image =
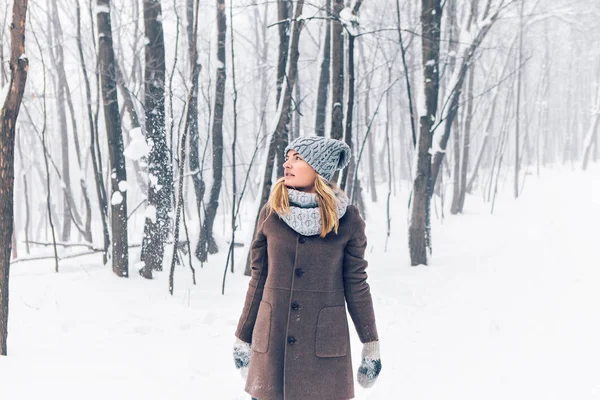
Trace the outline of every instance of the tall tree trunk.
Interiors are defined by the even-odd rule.
[[[27,6],[28,0],[14,0],[13,7],[13,14],[11,26],[11,45],[10,68],[11,72],[9,88],[6,98],[0,109],[0,356],[7,355],[8,318],[9,306],[9,282],[14,212],[13,204],[14,186],[14,159],[15,127],[21,104],[28,72],[29,62],[25,54],[25,29]]]
[[[225,92],[226,74],[226,49],[225,45],[226,37],[226,22],[225,5],[224,0],[216,0],[217,12],[217,21],[218,35],[217,56],[218,62],[217,75],[217,79],[215,91],[215,102],[212,127],[212,158],[213,180],[210,195],[209,202],[206,208],[205,215],[198,243],[195,250],[196,257],[202,262],[207,261],[207,253],[214,254],[219,250],[213,236],[213,226],[219,204],[219,197],[222,183],[223,163],[223,123]]]
[[[422,28],[422,62],[424,74],[425,114],[420,116],[420,131],[417,146],[418,151],[417,158],[416,175],[414,179],[410,211],[409,242],[411,265],[427,264],[427,248],[431,253],[430,224],[430,202],[432,185],[431,174],[431,155],[430,151],[432,140],[432,127],[436,119],[439,84],[439,64],[440,30],[442,11],[441,0],[422,0],[421,24]]]
[[[278,3],[278,9],[279,21],[287,21],[279,24],[280,44],[280,54],[278,66],[277,93],[276,104],[279,104],[283,82],[285,77],[286,63],[288,56],[288,52],[290,32],[290,27],[289,18],[291,17],[293,4],[291,0],[280,0]],[[275,139],[276,144],[275,155],[275,166],[277,179],[284,175],[283,162],[283,151],[289,142],[288,138],[289,134],[289,124],[283,131],[279,133]]]
[[[331,119],[331,128],[330,137],[334,139],[343,140],[343,110],[344,88],[344,42],[343,27],[340,21],[340,13],[344,7],[344,0],[334,0],[333,9],[334,20],[331,22],[332,26],[332,30],[331,77],[332,94]],[[337,180],[338,170],[334,175],[333,180]]]
[[[194,47],[196,42],[194,35],[194,30],[195,12],[198,13],[198,10],[194,11],[194,0],[187,0],[186,12],[188,43],[188,52],[192,74],[192,85],[191,90],[193,95],[189,96],[188,110],[189,138],[190,136],[189,165],[195,194],[196,210],[198,217],[198,221],[202,221],[202,205],[206,187],[200,166],[199,147],[198,110],[198,84],[201,68],[196,57],[197,52]]]
[[[470,151],[470,133],[472,121],[473,107],[473,102],[474,70],[474,65],[470,72],[468,87],[468,103],[466,111],[464,132],[463,141],[462,158],[460,180],[458,207],[457,212],[462,213],[463,211],[465,201],[467,185],[467,178],[469,161]]]
[[[53,81],[56,93],[56,100],[55,107],[58,118],[58,129],[60,136],[61,158],[62,167],[60,172],[61,186],[63,192],[61,241],[65,242],[69,241],[71,236],[71,213],[76,214],[75,205],[71,201],[71,197],[70,193],[71,189],[69,161],[69,135],[66,118],[65,103],[65,89],[64,84],[66,77],[61,73],[61,69],[64,72],[63,60],[60,54],[62,49],[62,43],[58,39],[54,44],[51,22],[53,18],[52,12],[47,14],[48,22],[48,39],[50,47],[50,57],[55,70],[57,71],[56,80]]]
[[[69,212],[67,216],[73,215],[76,227],[88,243],[92,243],[91,222],[91,204],[87,190],[85,175],[85,169],[81,160],[81,153],[75,112],[65,69],[62,26],[61,24],[56,0],[52,0],[52,20],[56,44],[56,55],[53,57],[58,75],[58,95],[57,102],[59,114],[59,123],[65,125],[60,129],[64,136],[63,139],[67,146],[67,150],[66,154],[69,158],[68,145],[68,131],[64,106],[66,101],[70,112],[72,129],[72,136],[74,141],[78,170],[80,174],[79,181],[81,192],[85,207],[85,219],[83,227],[77,208],[77,205],[73,196],[70,184],[70,176],[63,173],[63,180],[65,180],[65,199]],[[69,166],[69,160],[63,160],[63,170]],[[63,240],[69,240],[65,236],[65,230],[63,230]]]
[[[595,143],[597,148],[598,125],[600,124],[600,75],[596,85],[597,89],[596,88],[597,92],[595,97],[594,110],[589,127],[584,140],[583,148],[583,152],[582,169],[585,170],[587,169],[592,149]],[[600,67],[599,70],[600,73]]]
[[[160,0],[144,0],[144,16],[145,34],[147,41],[145,48],[144,99],[146,135],[147,140],[150,144],[150,151],[148,157],[148,185],[147,210],[142,243],[141,260],[144,265],[139,271],[141,275],[147,278],[152,278],[152,270],[162,271],[165,243],[167,239],[169,228],[169,213],[171,209],[171,202],[173,179],[165,128],[165,50],[161,7]]]
[[[352,143],[353,117],[355,94],[355,36],[353,32],[348,34],[349,38],[348,42],[348,97],[345,130],[345,143],[351,148],[353,147]],[[345,168],[342,172],[341,188],[345,189],[349,178],[348,177],[349,172],[358,173],[353,168],[352,172],[349,168]],[[352,10],[352,13],[355,17],[358,13],[362,2],[361,0],[357,0]],[[370,171],[371,176],[372,190],[372,196],[375,192],[375,200],[376,198],[376,193],[374,183],[372,167]],[[357,28],[357,23],[352,20],[353,27],[353,31]],[[372,135],[370,135],[369,140],[370,144]]]
[[[460,163],[461,159],[460,144],[460,135],[458,118],[453,120],[454,127],[453,144],[453,160],[452,183],[452,195],[451,214],[457,214],[459,205],[458,204],[459,200],[460,184]],[[461,110],[457,109],[456,111],[457,113]]]
[[[520,158],[519,154],[520,126],[521,87],[522,77],[523,42],[524,20],[524,2],[522,1],[520,5],[520,19],[518,64],[517,85],[516,113],[515,124],[515,159],[514,182],[514,196],[516,199],[519,195],[519,180]]]
[[[274,139],[289,126],[290,114],[291,95],[295,84],[297,74],[299,53],[298,49],[300,33],[305,20],[299,20],[303,10],[304,0],[297,0],[293,21],[291,27],[291,38],[289,44],[288,57],[286,65],[286,72],[284,81],[282,87],[282,94],[279,99],[277,111],[278,120],[274,131],[269,137],[269,151],[267,155],[265,173],[263,176],[261,200],[259,204],[259,209],[257,212],[254,226],[256,231],[258,220],[259,211],[268,199],[271,189],[272,184],[271,177],[273,175],[268,173],[270,166],[272,169],[274,154],[271,150]],[[250,266],[251,262],[250,255],[248,251],[245,270],[245,275],[250,275]],[[252,237],[257,233],[254,232]]]
[[[317,97],[315,131],[317,136],[325,136],[325,127],[327,107],[327,99],[329,90],[331,49],[331,0],[326,0],[325,12],[328,19],[325,21],[325,34],[322,57],[320,68],[320,74],[317,95]]]
[[[90,142],[90,150],[92,158],[92,162],[94,173],[94,179],[103,229],[103,262],[105,265],[108,261],[108,248],[110,244],[110,237],[108,227],[108,208],[106,190],[102,180],[102,173],[99,164],[99,156],[96,151],[96,138],[98,134],[92,107],[91,88],[84,56],[83,51],[83,47],[81,33],[81,9],[79,0],[77,0],[76,9],[77,31],[77,37],[76,35],[79,56],[84,79],[86,96],[86,107],[90,130],[91,139]]]
[[[111,190],[111,199],[112,257],[112,268],[114,273],[122,277],[129,277],[129,264],[127,226],[127,195],[126,190],[127,180],[125,159],[124,154],[122,132],[117,93],[117,87],[115,75],[115,59],[113,45],[110,12],[110,0],[97,0],[97,16],[99,51],[99,65],[101,78],[103,109],[109,149]]]
[[[21,172],[23,184],[24,201],[25,215],[24,234],[25,238],[25,245],[26,253],[30,255],[30,237],[29,233],[30,229],[30,206],[28,184],[26,169]],[[17,139],[17,148],[19,153],[19,157],[21,161],[21,165],[24,166],[28,165],[23,155],[21,142]],[[20,133],[19,136],[22,137]]]

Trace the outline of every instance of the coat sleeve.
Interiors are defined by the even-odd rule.
[[[355,228],[352,236],[345,249],[343,273],[345,296],[349,312],[354,324],[359,337],[362,343],[378,340],[378,336],[370,287],[367,281],[367,275],[366,270],[368,263],[364,258],[365,251],[367,246],[367,238],[365,234],[365,222],[355,207]]]
[[[263,224],[266,219],[268,206],[268,202],[260,211],[258,222],[257,229],[250,248],[251,256],[251,277],[245,299],[243,310],[239,320],[235,335],[239,339],[250,344],[257,315],[260,302],[262,298],[264,286],[268,272],[267,263],[268,265],[267,254],[267,240],[263,230]]]

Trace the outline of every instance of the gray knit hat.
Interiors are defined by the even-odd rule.
[[[284,157],[287,155],[288,151],[292,149],[299,153],[310,166],[319,174],[328,181],[332,179],[336,170],[345,168],[349,163],[351,155],[351,149],[347,144],[339,140],[317,136],[309,137],[298,137],[288,144],[284,151]]]

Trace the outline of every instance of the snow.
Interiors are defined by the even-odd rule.
[[[136,161],[148,154],[151,148],[146,141],[141,131],[141,127],[131,129],[129,133],[131,138],[131,140],[124,152],[125,156],[130,159]]]
[[[118,205],[122,203],[123,201],[123,197],[120,191],[114,191],[111,198],[111,205]]]
[[[127,190],[129,186],[127,181],[120,181],[118,184],[119,190],[122,192],[128,191]]]
[[[432,213],[433,255],[429,266],[409,267],[405,216],[408,192],[400,192],[391,202],[392,231],[387,254],[384,250],[386,207],[367,202],[368,272],[381,342],[382,374],[372,388],[364,389],[355,383],[356,400],[417,399],[421,400],[600,399],[597,361],[600,357],[600,321],[597,309],[600,300],[596,224],[600,219],[600,168],[593,164],[587,172],[542,169],[542,177],[528,176],[521,198],[514,200],[509,190],[497,201],[494,214],[489,213],[489,204],[480,202],[480,194],[467,197],[465,214],[440,220]],[[248,245],[235,247],[236,273],[227,275],[225,295],[220,295],[226,251],[211,256],[203,269],[196,264],[197,286],[192,285],[190,267],[176,266],[174,296],[168,294],[168,267],[148,281],[133,272],[137,265],[131,256],[130,279],[115,278],[109,265],[103,267],[100,254],[61,261],[59,274],[54,272],[52,261],[36,261],[14,264],[10,270],[9,357],[0,357],[3,399],[57,398],[70,399],[205,399],[249,400],[241,376],[234,368],[232,353],[234,333],[250,279],[242,274]],[[360,361],[361,345],[349,316],[354,377]],[[249,202],[238,238],[249,236],[255,216]],[[379,186],[380,193],[387,193],[387,182]],[[170,261],[170,249],[166,250],[165,267]],[[220,212],[214,226],[223,225]],[[228,233],[216,239],[225,243]]]
[[[97,5],[96,9],[97,11],[97,13],[110,13],[110,9],[109,5]]]
[[[156,217],[157,210],[155,206],[153,205],[149,205],[146,207],[145,214],[145,218],[149,219],[153,222],[151,223],[156,223],[157,218]]]
[[[359,29],[359,20],[358,16],[353,14],[352,8],[346,7],[340,11],[340,15],[339,17],[341,22],[349,31],[354,37],[359,34],[358,27]]]

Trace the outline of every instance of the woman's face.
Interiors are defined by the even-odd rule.
[[[299,153],[292,149],[290,149],[286,155],[286,159],[283,165],[285,176],[285,185],[293,188],[297,190],[314,193],[315,189],[314,185],[317,173],[302,157]]]

